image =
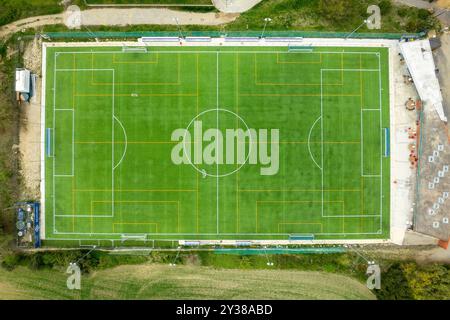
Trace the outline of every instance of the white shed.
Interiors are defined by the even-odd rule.
[[[30,71],[25,69],[16,69],[16,85],[15,83],[16,92],[25,93],[29,93],[30,91]]]

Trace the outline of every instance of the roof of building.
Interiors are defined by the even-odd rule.
[[[16,81],[15,88],[17,92],[25,93],[29,93],[30,91],[30,71],[25,69],[17,69],[16,72]]]

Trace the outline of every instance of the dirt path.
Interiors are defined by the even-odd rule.
[[[175,25],[174,18],[178,18],[178,24],[183,25],[216,25],[225,24],[234,21],[240,14],[211,12],[203,13],[181,11],[159,8],[140,8],[116,9],[106,8],[104,9],[93,9],[81,11],[81,24],[87,26],[101,25],[106,26],[145,25]],[[16,21],[7,25],[0,27],[0,39],[6,38],[15,33],[19,32],[24,29],[41,27],[47,25],[62,24],[71,25],[70,15],[64,13],[59,14],[32,17]]]
[[[94,9],[81,11],[81,21],[83,25],[114,25],[118,26],[133,25],[150,25],[154,24],[161,25],[175,25],[174,18],[177,18],[180,25],[218,25],[228,23],[234,21],[238,15],[236,14],[209,12],[205,13],[200,13],[174,10],[159,8],[151,8],[145,9],[141,8],[121,9]]]
[[[431,2],[423,0],[394,0],[395,3],[408,6],[415,7],[421,9],[433,9],[435,14],[436,14],[438,19],[445,25],[450,25],[450,0],[440,0]]]
[[[19,148],[21,155],[21,174],[24,180],[25,189],[23,191],[22,198],[29,199],[39,199],[41,175],[40,159],[41,149],[41,107],[40,109],[42,79],[41,78],[41,41],[35,38],[34,40],[26,45],[23,56],[24,66],[34,73],[38,75],[37,82],[37,89],[36,96],[32,98],[29,104],[25,103],[20,105],[21,115],[21,120],[19,134]]]
[[[263,0],[212,0],[212,1],[214,5],[219,11],[229,13],[241,13],[247,11]]]
[[[63,14],[56,14],[54,15],[49,15],[32,17],[16,21],[7,25],[0,27],[0,39],[5,38],[15,33],[27,28],[35,28],[47,25],[59,24],[63,23]]]
[[[436,67],[439,69],[438,78],[441,86],[442,94],[444,101],[444,110],[447,116],[450,117],[450,66],[450,33],[445,33],[440,37],[441,41],[441,47],[434,52]]]

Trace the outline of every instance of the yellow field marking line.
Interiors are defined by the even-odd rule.
[[[74,53],[73,56],[73,67],[74,71],[72,71],[72,105],[72,109],[76,108],[75,107],[75,95],[76,89],[75,85],[76,81],[76,71],[75,73],[76,65],[76,58]]]
[[[200,172],[196,172],[196,228],[198,234],[199,232],[199,176]],[[197,91],[196,102],[196,114],[199,114],[199,55],[197,52],[196,57],[196,87]]]
[[[276,85],[283,86],[320,86],[321,84],[319,83],[280,83],[262,82],[255,82],[255,85],[260,86],[278,86]],[[322,84],[324,86],[341,86],[344,84],[340,83],[332,83],[328,84]]]
[[[131,144],[176,144],[180,142],[178,141],[126,141],[128,142],[122,141],[77,141],[74,143],[79,144],[113,144],[111,143],[118,144],[126,144],[124,143]],[[186,144],[190,143],[194,143],[192,142],[186,142]]]
[[[94,81],[94,56],[93,51],[91,54],[91,70],[92,68],[91,73],[91,83],[95,82]]]
[[[235,55],[235,87],[235,94],[236,92],[235,99],[236,113],[238,116],[239,112],[239,55],[237,52]],[[236,233],[239,233],[240,222],[239,201],[239,169],[236,173]],[[238,127],[238,120],[236,117],[236,127]]]
[[[322,223],[304,222],[280,222],[282,223],[278,223],[278,233],[280,233],[280,225],[320,225],[321,233],[323,233],[323,225]]]
[[[113,141],[115,142],[109,141],[76,141],[75,144],[113,144],[111,143],[120,144],[126,144],[124,143],[131,144],[178,144],[180,141],[126,141],[128,142],[122,141]],[[319,144],[360,144],[360,141],[329,141],[321,142],[317,141],[317,142],[313,141],[308,143]],[[283,144],[307,144],[307,141],[280,141],[274,143]],[[244,142],[239,142],[237,143],[256,144],[262,144],[273,143],[270,141],[264,141],[252,142],[246,141]],[[186,144],[194,144],[197,142],[186,141]]]
[[[248,93],[243,93],[245,94],[240,94],[240,96],[349,96],[358,97],[361,95],[359,94],[322,94],[324,95],[318,94],[268,94],[254,93],[256,94]]]
[[[180,73],[181,63],[180,54],[178,54],[177,57],[177,82],[116,82],[113,84],[118,85],[123,85],[121,86],[130,85],[138,86],[151,85],[172,85],[176,86],[181,85],[181,80]],[[91,85],[111,85],[114,83],[102,82],[94,82],[92,79]]]
[[[168,93],[162,94],[140,94],[139,92],[138,96],[190,96],[194,97],[197,95],[194,93],[174,93],[166,94]],[[76,94],[76,96],[93,97],[109,97],[113,96],[113,94]],[[115,97],[116,96],[120,96],[129,97],[133,95],[130,93],[127,94],[114,94]]]
[[[363,71],[359,71],[360,85],[360,96],[361,94],[360,101],[360,106],[361,110],[364,108],[363,105],[364,104],[363,99],[363,85],[362,72]],[[364,191],[363,186],[363,178],[361,175],[360,180],[360,186],[361,190],[360,195],[360,206],[362,214],[364,214],[363,211],[364,213],[363,206],[364,208],[363,199],[363,195]],[[362,56],[363,55],[359,54],[359,69],[361,70],[362,68]],[[360,225],[360,231],[362,228],[363,220],[361,216],[360,218],[360,222],[359,227]],[[363,163],[361,161],[361,167],[363,167]],[[361,144],[361,148],[363,147]]]
[[[159,233],[158,232],[159,223],[153,222],[141,222],[143,223],[137,222],[122,222],[120,223],[113,223],[113,232],[115,232],[115,229],[116,225],[155,225],[155,233]]]
[[[342,206],[342,213],[341,211],[342,219],[342,233],[345,233],[345,201],[343,201]]]
[[[116,64],[155,64],[159,63],[159,54],[160,53],[156,52],[156,60],[152,61],[117,61],[116,57],[116,53],[113,54],[113,63]]]
[[[255,55],[255,85],[258,86],[269,86],[267,85],[274,86],[321,86],[321,84],[319,83],[280,83],[262,82],[258,81],[257,71],[258,69],[256,57],[257,57],[256,52]],[[301,64],[305,64],[308,62],[278,62],[279,58],[279,53],[277,53],[277,63],[284,64],[284,63]],[[338,86],[342,86],[343,82],[341,80],[341,83],[329,84],[324,84],[322,85]],[[320,52],[320,62],[312,62],[315,63],[322,63],[322,55]]]
[[[72,216],[73,214],[72,221],[72,232],[75,232],[75,200],[74,196],[75,192],[74,191],[75,187],[74,182],[75,178],[73,176],[72,178]]]
[[[277,64],[321,64],[322,62],[322,54],[321,52],[313,53],[314,54],[319,54],[319,61],[308,62],[304,61],[306,62],[287,61],[280,61],[279,57],[279,53],[277,53]],[[288,54],[287,52],[286,54]]]
[[[258,205],[264,203],[282,203],[280,204],[288,203],[292,204],[305,203],[343,203],[345,202],[341,200],[333,201],[325,201],[305,200],[301,201],[295,200],[291,201],[287,200],[266,200],[260,201],[262,200],[256,200],[256,232],[258,232],[258,216],[259,214],[258,209]]]
[[[141,86],[148,85],[180,85],[180,83],[178,82],[118,82],[114,84],[117,85],[123,85],[121,86],[129,85],[138,86],[143,85]],[[90,84],[93,85],[112,85],[112,83],[105,83],[107,82],[96,83],[94,82]]]
[[[75,232],[75,191],[74,193],[75,185],[75,176],[73,176],[72,179],[72,216],[73,214],[72,221],[72,232]],[[75,98],[76,86],[75,88],[76,74],[74,70],[72,73],[72,108],[74,111],[75,107]],[[76,57],[74,53],[73,55],[73,68],[75,71],[76,67]],[[75,117],[75,114],[73,114],[73,117]],[[75,130],[75,127],[71,129]]]
[[[91,216],[93,212],[93,206],[97,203],[113,203],[111,202],[118,203],[129,203],[133,204],[140,203],[149,203],[168,204],[172,204],[170,205],[176,204],[177,208],[177,232],[179,232],[180,228],[180,201],[172,201],[152,200],[113,200],[115,201],[109,200],[91,200],[90,204],[91,210]]]
[[[359,71],[360,85],[360,107],[363,108],[363,85],[362,72],[363,71]],[[360,70],[362,69],[362,57],[360,53],[359,58]]]
[[[343,59],[343,53],[341,53],[341,83],[343,86],[343,75],[344,73],[343,68],[344,70],[343,64],[344,66]]]
[[[334,190],[310,189],[240,189],[239,192],[323,192],[321,191],[328,192],[360,192],[360,190],[358,189],[344,189],[340,190],[338,189]]]
[[[198,190],[194,189],[113,189],[115,190],[114,191],[121,192],[195,192]],[[113,191],[112,189],[74,189],[74,191],[79,192],[109,192]]]

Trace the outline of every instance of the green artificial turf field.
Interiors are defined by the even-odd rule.
[[[329,47],[299,48],[290,52],[287,47],[204,47],[152,47],[146,52],[118,47],[48,47],[46,65],[45,129],[45,236],[47,240],[144,239],[265,239],[282,240],[291,237],[323,239],[389,239],[389,101],[388,50],[384,48],[335,48]]]

